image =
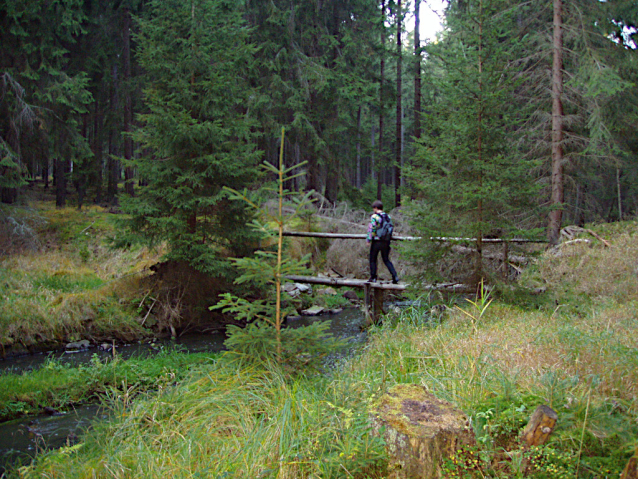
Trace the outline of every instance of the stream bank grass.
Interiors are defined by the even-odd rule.
[[[144,296],[142,280],[148,267],[155,262],[159,254],[142,248],[126,251],[108,248],[108,240],[118,235],[112,215],[96,205],[79,211],[73,208],[56,209],[42,202],[35,209],[42,220],[34,227],[38,248],[25,248],[0,258],[0,343],[3,348],[12,347],[17,351],[41,343],[58,343],[86,337],[97,339],[112,337],[127,340],[146,335],[137,311],[135,298]]]
[[[67,450],[52,451],[40,457],[35,465],[20,469],[21,477],[55,477],[78,478],[103,477],[127,478],[190,477],[263,478],[382,478],[385,470],[383,443],[369,434],[367,410],[367,387],[361,383],[317,377],[291,380],[271,368],[237,368],[221,358],[217,363],[199,369],[185,382],[131,403],[124,396],[112,398],[112,421],[97,426],[87,435],[82,447],[71,453]]]
[[[0,373],[0,421],[5,421],[24,415],[40,413],[43,408],[48,407],[61,411],[67,410],[75,405],[85,403],[107,395],[117,395],[123,392],[139,394],[144,391],[162,389],[185,377],[192,368],[211,361],[210,353],[187,353],[171,350],[164,350],[152,357],[123,360],[117,356],[113,359],[94,355],[89,365],[73,366],[54,360],[49,360],[42,367],[35,370],[19,373],[6,372]]]

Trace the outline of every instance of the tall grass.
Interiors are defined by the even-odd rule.
[[[0,343],[4,349],[9,346],[26,348],[37,343],[72,341],[88,335],[96,339],[112,337],[128,340],[146,335],[136,308],[139,299],[144,294],[142,281],[146,270],[158,257],[158,253],[140,249],[125,251],[108,248],[108,240],[118,234],[109,213],[98,207],[90,207],[80,212],[72,208],[56,209],[40,203],[36,208],[43,219],[36,231],[40,247],[13,251],[11,255],[0,258]]]
[[[547,254],[526,280],[549,285],[552,290],[541,307],[526,309],[494,301],[482,310],[479,322],[460,310],[449,310],[444,318],[432,322],[430,307],[408,309],[373,330],[364,351],[330,376],[292,379],[271,369],[240,368],[222,359],[195,372],[185,382],[131,403],[125,394],[112,397],[113,420],[95,427],[80,448],[49,452],[21,471],[22,477],[180,477],[275,478],[384,477],[386,460],[382,443],[369,434],[367,408],[372,400],[395,383],[419,383],[436,395],[455,404],[468,414],[478,440],[475,450],[463,451],[446,466],[449,477],[567,477],[596,478],[617,477],[638,444],[638,344],[637,289],[632,241],[634,224],[617,233],[609,250],[600,247],[566,250],[559,256]],[[547,404],[558,413],[558,424],[547,445],[529,450],[520,449],[518,437],[536,406]],[[610,286],[599,279],[597,274],[614,281]]]
[[[150,358],[132,358],[125,361],[117,356],[112,359],[100,358],[96,353],[89,364],[74,367],[55,360],[49,360],[39,369],[20,373],[4,372],[0,374],[0,419],[5,421],[27,414],[38,414],[45,406],[62,411],[79,404],[95,400],[108,394],[113,395],[125,391],[138,393],[143,391],[160,389],[170,386],[180,379],[185,377],[192,368],[211,361],[209,353],[187,353],[170,350],[164,350]]]
[[[237,369],[222,360],[195,374],[186,383],[130,404],[125,400],[112,399],[113,421],[98,426],[88,435],[82,448],[70,454],[65,450],[49,452],[33,467],[21,469],[22,477],[220,477],[253,478],[261,477],[300,478],[384,477],[383,443],[369,434],[366,406],[367,387],[347,381],[316,378],[291,381],[273,369]]]

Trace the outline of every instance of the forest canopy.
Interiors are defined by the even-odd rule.
[[[419,29],[408,31],[428,2],[424,0],[231,1],[227,0],[83,0],[6,0],[0,7],[0,185],[2,203],[19,203],[24,186],[37,180],[56,190],[56,205],[96,203],[118,205],[131,215],[131,231],[146,242],[168,241],[172,255],[208,272],[219,270],[214,260],[222,249],[240,255],[251,234],[242,228],[248,214],[225,197],[222,187],[251,188],[269,180],[256,173],[258,163],[277,159],[280,128],[286,128],[285,157],[288,165],[307,163],[291,189],[318,192],[329,202],[348,200],[361,207],[380,197],[390,207],[405,206],[422,233],[509,236],[545,230],[551,243],[562,225],[619,220],[635,215],[638,183],[638,68],[635,40],[638,6],[633,0],[588,1],[448,0],[443,30],[437,39],[420,40]]]

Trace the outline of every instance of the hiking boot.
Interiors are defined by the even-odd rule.
[[[392,284],[398,284],[399,282],[399,281],[398,277],[395,277],[394,279],[393,277]]]
[[[377,282],[377,278],[376,277],[372,277],[366,282],[372,283]]]

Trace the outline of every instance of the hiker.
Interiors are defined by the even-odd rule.
[[[370,268],[370,277],[369,282],[377,282],[377,260],[379,252],[381,252],[381,256],[384,263],[392,276],[392,283],[397,284],[399,280],[395,269],[389,258],[390,250],[390,244],[393,230],[393,226],[390,217],[383,210],[383,206],[381,200],[375,200],[372,204],[373,213],[368,227],[367,242],[370,246],[370,254],[369,258]]]

